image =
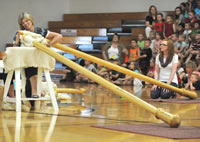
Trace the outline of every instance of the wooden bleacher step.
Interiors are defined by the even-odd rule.
[[[63,36],[106,36],[107,34],[107,29],[105,28],[84,28],[80,29],[61,29],[60,32]]]
[[[108,21],[97,20],[93,21],[78,21],[80,22],[74,21],[69,22],[61,21],[49,21],[48,24],[49,30],[54,29],[59,29],[76,28],[108,28],[121,27],[121,21],[119,20],[110,20]]]
[[[135,28],[140,27],[145,28],[146,27],[145,22],[145,20],[123,20],[122,23],[122,27],[125,28],[126,27],[130,28],[134,28],[137,27]]]
[[[92,37],[90,36],[68,36],[66,37],[67,36],[63,37],[63,39],[61,43],[64,44],[91,44],[92,42]]]

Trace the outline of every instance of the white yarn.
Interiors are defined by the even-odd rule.
[[[32,42],[35,41],[37,41],[43,44],[47,45],[48,43],[47,39],[46,39],[42,36],[39,34],[34,33],[29,31],[23,30],[18,32],[22,33],[20,35],[21,46],[24,47],[33,47],[33,46]]]

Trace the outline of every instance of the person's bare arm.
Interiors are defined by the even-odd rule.
[[[50,41],[50,43],[51,45],[61,42],[61,41],[63,37],[61,34],[54,32],[49,32],[48,37],[47,35],[47,39],[51,40]]]
[[[155,67],[154,75],[154,79],[157,80],[159,79],[160,69],[158,64],[156,64]],[[157,87],[157,85],[153,85],[152,90],[156,89]]]
[[[20,41],[20,35],[19,31],[16,35],[16,39],[13,44],[13,46],[18,46]]]
[[[172,69],[169,79],[167,83],[170,84],[171,84],[172,81],[177,70],[177,66],[178,64],[177,63],[172,65]]]
[[[190,89],[191,91],[195,91],[196,89],[193,85],[193,83],[191,82],[189,83]]]
[[[175,34],[176,31],[176,27],[174,23],[173,25],[173,31]]]
[[[105,51],[102,51],[102,55],[104,60],[108,61],[108,59]]]

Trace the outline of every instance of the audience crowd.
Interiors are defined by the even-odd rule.
[[[126,47],[121,43],[119,41],[120,37],[116,32],[114,35],[112,41],[106,44],[102,52],[103,59],[133,71],[161,81],[169,84],[190,90],[200,90],[200,21],[200,0],[189,0],[184,2],[175,8],[174,14],[166,15],[164,16],[162,12],[158,12],[156,6],[152,5],[150,8],[145,20],[146,26],[144,36],[141,32],[138,37],[131,40],[130,47]],[[89,70],[118,85],[145,85],[145,82],[139,80],[107,68],[79,58],[75,61]],[[93,83],[94,82],[84,76],[69,69],[67,71],[65,78],[61,80],[61,82],[67,80],[81,82]],[[162,98],[176,97],[176,95],[172,92],[153,86],[151,97],[154,98],[158,98],[160,94]],[[164,72],[168,70],[168,73]],[[165,77],[161,75],[166,75]],[[161,91],[162,93],[157,93]]]

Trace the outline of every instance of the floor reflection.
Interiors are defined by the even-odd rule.
[[[2,124],[2,128],[4,136],[4,141],[7,142],[23,142],[27,141],[26,137],[31,137],[34,139],[29,141],[40,141],[49,142],[51,138],[51,136],[54,130],[56,124],[57,116],[58,118],[57,112],[52,113],[52,115],[50,115],[46,116],[42,114],[29,113],[10,111],[2,111],[1,114]],[[48,127],[48,128],[45,135],[42,135],[43,132],[42,131],[44,125]]]
[[[110,91],[96,84],[65,83],[67,84],[58,84],[59,87],[66,88],[85,88],[87,93],[81,94],[70,94],[71,98],[70,100],[58,102],[60,109],[58,113],[55,114],[50,104],[43,106],[41,110],[28,113],[23,112],[18,114],[14,111],[4,111],[0,112],[0,142],[26,142],[27,140],[37,142],[43,141],[47,142],[54,141],[66,141],[67,137],[72,137],[73,141],[91,141],[91,134],[97,139],[94,141],[104,141],[108,138],[118,136],[120,132],[107,131],[101,130],[95,130],[89,126],[96,124],[102,124],[137,123],[161,123],[163,122],[157,119],[149,112],[128,101],[124,98],[114,94]],[[156,107],[162,108],[171,113],[180,115],[182,121],[181,125],[194,126],[200,126],[200,104],[180,104],[160,102],[148,102]],[[129,86],[121,86],[121,88],[144,100],[149,98],[150,92],[150,88],[146,88]],[[133,138],[144,141],[144,137],[140,135],[126,133],[122,138],[122,141],[126,140],[129,141]],[[150,137],[149,141],[159,141],[165,139],[161,138]],[[101,135],[106,136],[106,138],[101,138]],[[113,142],[118,140],[109,140]],[[177,140],[168,140],[172,142]],[[65,140],[61,140],[64,136]]]

